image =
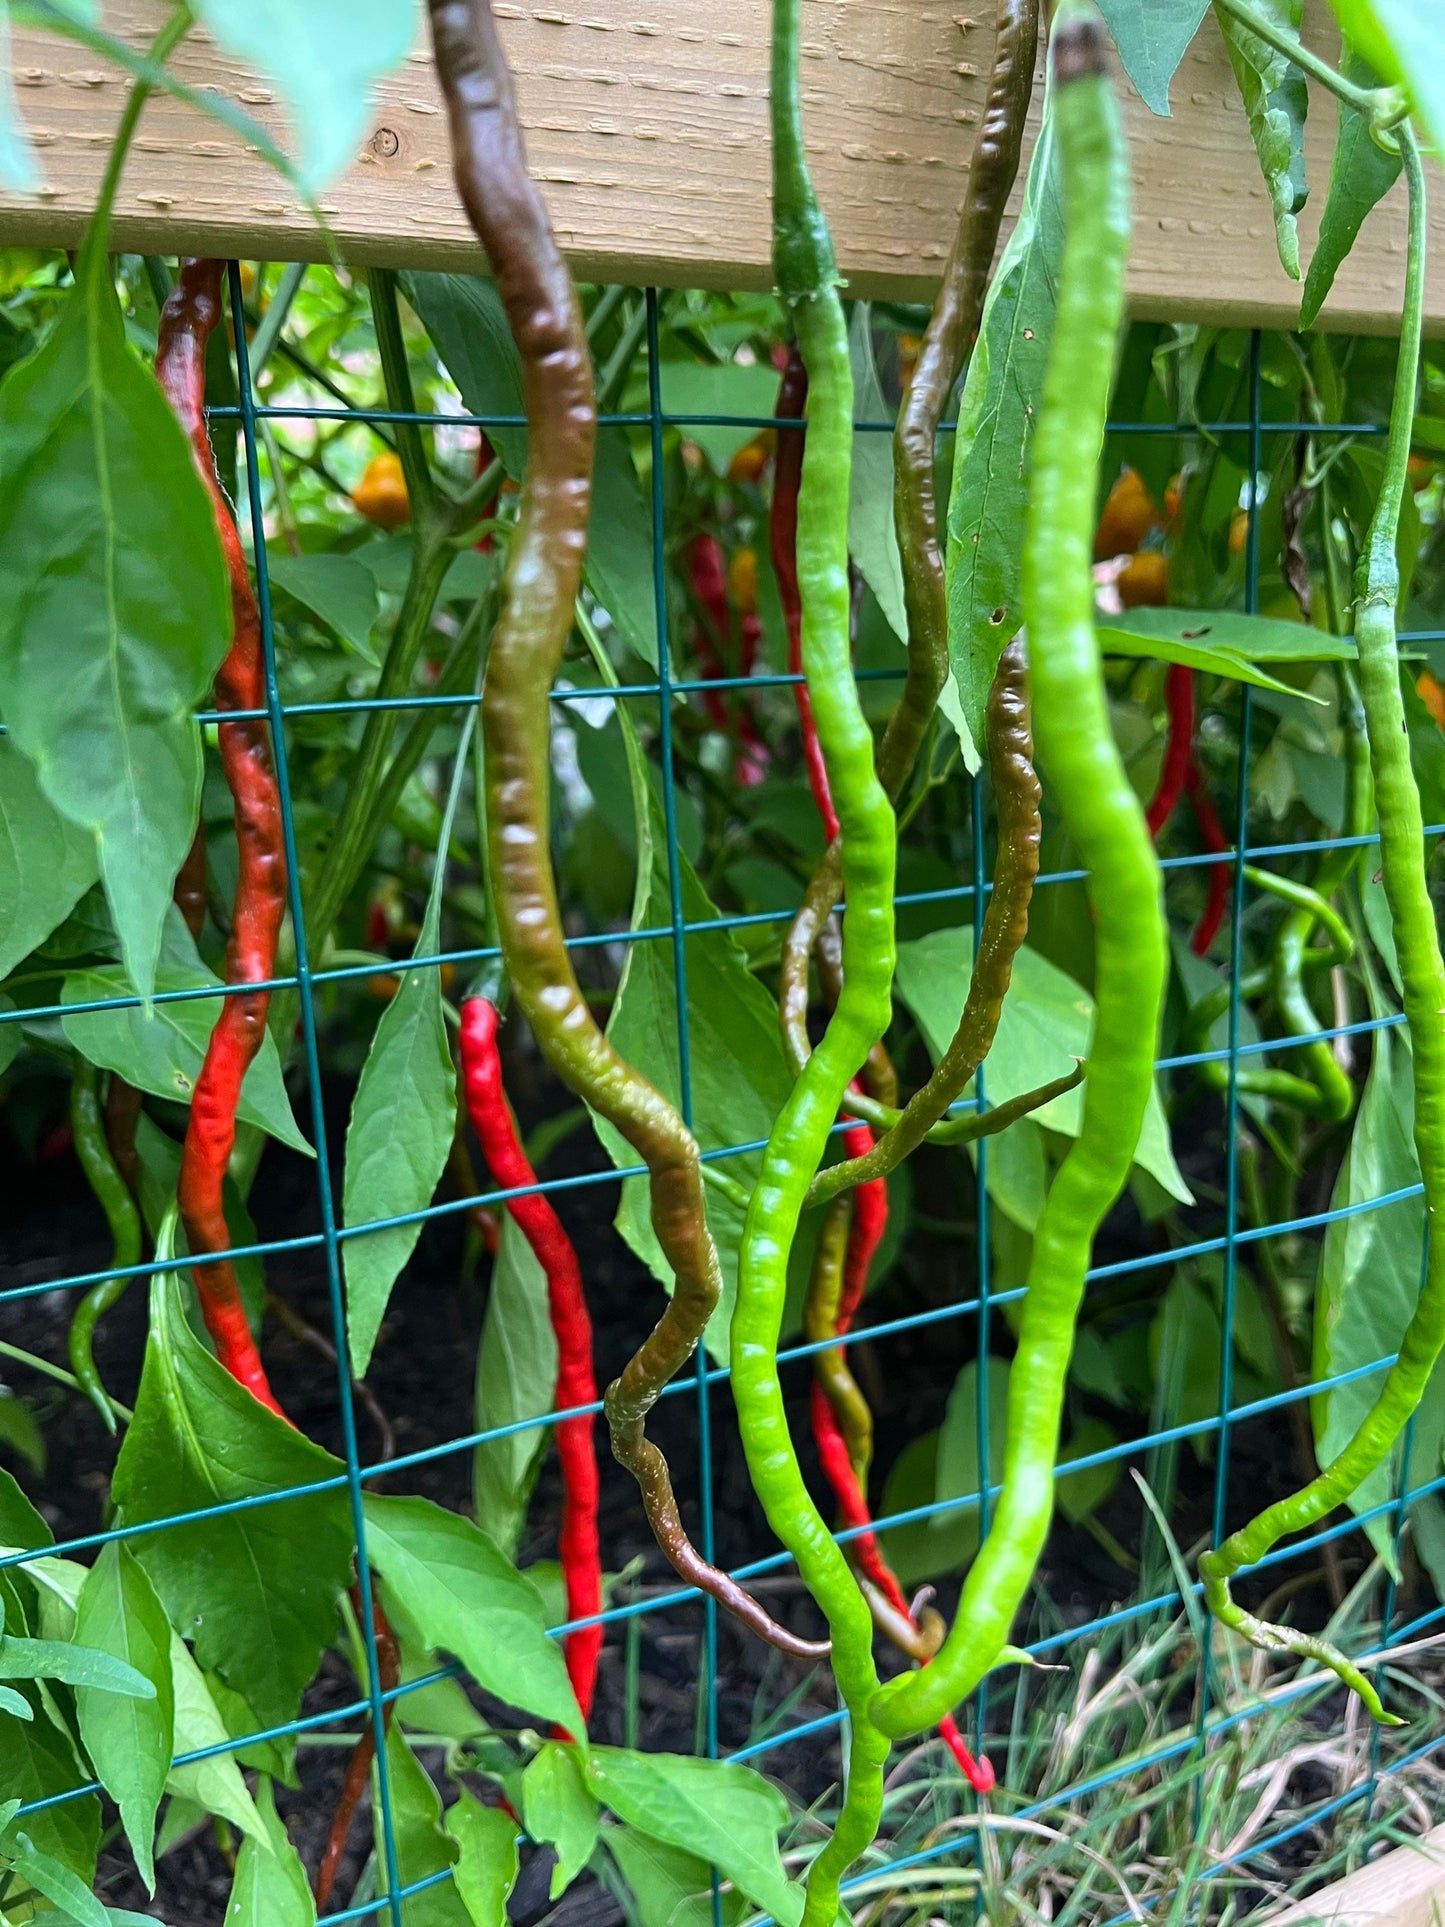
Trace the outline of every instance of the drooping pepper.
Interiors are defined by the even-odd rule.
[[[259,614],[238,532],[216,475],[203,413],[205,346],[221,315],[221,263],[187,258],[161,314],[156,374],[189,440],[198,471],[211,496],[232,587],[233,641],[215,681],[215,704],[221,710],[264,710],[266,697]],[[266,721],[252,715],[217,727],[222,762],[234,799],[239,868],[227,962],[228,985],[257,984],[271,979],[286,904],[287,876],[279,796]],[[192,1098],[177,1194],[191,1254],[226,1251],[232,1242],[225,1218],[222,1190],[235,1139],[236,1113],[242,1082],[265,1037],[269,993],[254,989],[224,996]],[[201,1308],[220,1360],[260,1401],[279,1413],[246,1318],[233,1266],[223,1259],[192,1269]]]
[[[488,856],[503,959],[516,999],[555,1073],[619,1131],[650,1168],[653,1227],[676,1279],[672,1298],[657,1325],[604,1397],[614,1454],[637,1478],[653,1535],[678,1572],[781,1649],[812,1657],[821,1649],[781,1628],[741,1587],[708,1563],[686,1537],[663,1455],[644,1433],[645,1418],[667,1381],[690,1357],[721,1294],[720,1264],[707,1225],[698,1145],[672,1105],[623,1059],[599,1029],[577,982],[566,947],[548,846],[549,690],[572,624],[586,539],[596,422],[591,366],[576,295],[539,192],[528,172],[508,72],[488,0],[428,0],[436,62],[447,103],[456,178],[472,224],[489,257],[520,358],[529,431],[528,461],[486,673],[482,715],[485,748]]]
[[[463,1004],[460,1049],[467,1111],[496,1185],[526,1194],[507,1199],[505,1208],[526,1238],[545,1276],[558,1360],[554,1403],[558,1412],[593,1406],[596,1400],[591,1325],[576,1252],[547,1197],[532,1189],[537,1179],[516,1131],[503,1086],[497,1043],[498,1010],[488,998],[474,995]],[[559,1546],[569,1620],[592,1619],[602,1611],[601,1561],[597,1519],[599,1487],[591,1411],[557,1420],[555,1430],[564,1494]],[[584,1721],[591,1710],[604,1628],[592,1623],[566,1635],[565,1654],[569,1675]]]

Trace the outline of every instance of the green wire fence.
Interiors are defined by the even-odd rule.
[[[408,1216],[342,1228],[338,1223],[322,1097],[323,1047],[317,1013],[317,996],[327,985],[393,974],[396,965],[372,963],[314,969],[309,961],[304,911],[299,888],[295,820],[286,753],[286,720],[325,714],[361,715],[378,708],[417,711],[433,706],[461,711],[474,697],[411,695],[389,699],[283,703],[278,689],[270,587],[264,542],[256,540],[254,555],[266,653],[267,718],[271,727],[281,794],[297,960],[295,974],[275,978],[267,988],[299,991],[303,1050],[316,1158],[316,1210],[320,1227],[311,1233],[238,1245],[228,1254],[235,1259],[314,1250],[324,1255],[335,1348],[344,1470],[328,1479],[149,1523],[82,1535],[54,1545],[9,1551],[0,1556],[0,1571],[43,1553],[74,1553],[193,1522],[286,1502],[305,1493],[346,1489],[357,1543],[360,1607],[358,1621],[366,1656],[365,1696],[239,1739],[180,1756],[180,1764],[365,1718],[376,1736],[382,1863],[388,1892],[372,1901],[323,1916],[323,1927],[353,1920],[384,1918],[393,1927],[404,1927],[404,1901],[451,1876],[445,1870],[407,1887],[399,1878],[382,1723],[389,1704],[459,1671],[446,1666],[386,1692],[382,1690],[372,1615],[362,1495],[369,1481],[384,1472],[389,1477],[440,1456],[469,1452],[479,1444],[546,1425],[568,1414],[553,1412],[507,1426],[472,1432],[428,1448],[373,1464],[363,1459],[358,1442],[354,1392],[348,1369],[340,1248],[347,1239],[501,1203],[521,1192],[489,1189],[479,1197],[445,1200]],[[1176,1444],[1213,1437],[1216,1453],[1213,1506],[1215,1543],[1224,1531],[1232,1444],[1237,1428],[1322,1393],[1383,1372],[1392,1361],[1386,1357],[1334,1377],[1245,1403],[1235,1404],[1233,1333],[1240,1252],[1258,1241],[1310,1231],[1420,1195],[1419,1184],[1347,1206],[1316,1212],[1260,1227],[1239,1222],[1239,1069],[1256,1057],[1366,1033],[1403,1020],[1374,1017],[1309,1034],[1252,1043],[1241,1036],[1240,999],[1231,996],[1226,1046],[1159,1059],[1163,1071],[1220,1062],[1228,1068],[1224,1137],[1225,1186],[1223,1231],[1187,1244],[1099,1264],[1090,1273],[1091,1284],[1191,1258],[1219,1255],[1223,1264],[1219,1409],[1206,1417],[1149,1432],[1069,1462],[1071,1474],[1133,1458]],[[669,612],[665,570],[664,435],[669,428],[711,424],[753,428],[781,426],[768,417],[668,414],[663,408],[659,294],[650,288],[645,295],[649,378],[647,411],[602,416],[603,427],[646,429],[650,438],[655,612],[659,641],[657,677],[608,690],[614,700],[653,700],[658,706],[663,808],[668,842],[670,921],[624,933],[610,930],[573,936],[572,948],[660,942],[671,946],[678,1015],[677,1043],[683,1115],[692,1121],[686,938],[696,933],[787,921],[787,914],[755,913],[688,923],[683,912],[678,846],[677,794],[672,761],[673,706],[698,693],[786,685],[798,679],[784,674],[696,679],[673,677],[668,639]],[[263,527],[263,421],[350,421],[380,427],[401,422],[448,429],[522,426],[519,418],[343,406],[262,406],[253,387],[240,275],[235,263],[230,267],[230,292],[236,347],[239,404],[211,412],[238,420],[247,476],[249,521],[253,532]],[[1256,864],[1309,852],[1369,845],[1373,837],[1328,838],[1310,842],[1247,844],[1244,831],[1250,816],[1250,744],[1254,697],[1246,684],[1240,693],[1239,762],[1235,801],[1236,843],[1223,858],[1211,852],[1163,858],[1166,874],[1223,861],[1232,865],[1232,979],[1237,984],[1241,974],[1241,942],[1248,887],[1241,856]],[[990,1289],[990,1202],[987,1184],[987,1139],[977,1145],[978,1256],[973,1294],[956,1303],[853,1329],[841,1342],[849,1345],[949,1321],[976,1319],[978,1357],[988,1355],[992,1314],[1023,1293]],[[1248,437],[1250,476],[1261,475],[1265,437],[1304,434],[1378,435],[1376,424],[1281,421],[1265,418],[1261,388],[1261,336],[1252,336],[1247,419],[1220,422],[1112,423],[1110,431],[1152,436],[1239,435]],[[1143,1756],[1133,1758],[1014,1814],[1023,1821],[1110,1786],[1114,1781],[1184,1757],[1260,1711],[1257,1706],[1220,1714],[1207,1660],[1203,1657],[1195,1725]],[[1367,1815],[1382,1778],[1445,1746],[1445,1730],[1384,1763],[1376,1746],[1369,1771],[1343,1793],[1318,1805],[1287,1827],[1253,1840],[1230,1861],[1210,1863],[1210,1875],[1252,1862],[1333,1815],[1358,1805]],[[728,1379],[728,1370],[710,1365],[700,1349],[694,1374],[669,1386],[665,1395],[696,1400],[699,1444],[693,1493],[700,1510],[699,1545],[706,1559],[714,1558],[713,1455],[709,1408],[710,1392]],[[1398,1477],[1391,1498],[1363,1515],[1353,1515],[1271,1553],[1262,1567],[1292,1564],[1376,1518],[1390,1521],[1397,1543],[1411,1502],[1445,1488],[1445,1475],[1412,1487]],[[976,1508],[984,1528],[998,1487],[993,1483],[986,1373],[978,1373],[978,1491],[876,1520],[878,1526],[907,1524]],[[1028,1649],[1034,1656],[1065,1655],[1114,1628],[1179,1607],[1182,1594],[1176,1587],[1034,1641]],[[971,913],[977,931],[989,886],[984,861],[983,817],[975,778],[973,809],[974,876],[956,886],[899,896],[900,905],[955,900]],[[137,1264],[123,1272],[95,1271],[0,1290],[0,1305],[57,1292],[75,1293],[112,1276],[141,1278],[186,1267],[186,1260],[166,1259]],[[788,1745],[840,1728],[843,1715],[831,1714],[808,1720],[727,1755],[735,1761],[762,1761],[786,1780]],[[703,1663],[698,1684],[706,1708],[700,1727],[710,1757],[720,1752],[716,1695],[712,1688],[719,1674],[716,1606],[705,1598]],[[1380,1650],[1445,1622],[1445,1606],[1439,1606],[1406,1624],[1398,1624],[1394,1586],[1387,1587]],[[701,1597],[681,1585],[647,1599],[616,1606],[597,1616],[611,1627]],[[0,1012],[0,1023],[138,1006],[139,998],[121,998]],[[1246,594],[1249,611],[1257,609],[1259,577],[1259,506],[1257,484],[1247,502]],[[899,1872],[974,1850],[967,1835],[954,1834],[935,1847],[890,1861],[890,1870]],[[552,1194],[644,1174],[640,1166],[550,1180],[534,1188]],[[469,948],[414,958],[406,968],[476,965],[496,952]],[[787,1567],[786,1555],[776,1554],[735,1569],[734,1577],[749,1580]],[[19,1817],[100,1791],[93,1783],[21,1807]],[[223,987],[159,992],[156,1004],[225,996]],[[818,1344],[792,1343],[782,1352],[783,1361],[797,1368],[835,1339]],[[1080,880],[1082,871],[1061,870],[1039,877],[1039,889]],[[705,1151],[707,1161],[720,1161],[761,1147],[750,1143]],[[557,689],[552,699],[559,704],[592,700],[596,691]],[[891,432],[892,422],[868,420],[855,424],[864,433]],[[1404,642],[1445,641],[1444,629],[1401,637]],[[1318,1681],[1306,1679],[1292,1689],[1299,1695],[1318,1689]],[[986,1102],[982,1075],[972,1104]],[[896,672],[865,670],[861,674],[881,679]],[[975,1713],[980,1733],[985,1720],[982,1704]],[[571,1622],[556,1629],[558,1637],[576,1626]],[[1431,834],[1445,833],[1443,824],[1431,826]]]

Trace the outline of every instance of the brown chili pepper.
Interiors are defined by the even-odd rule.
[[[463,202],[492,266],[520,357],[529,427],[528,464],[503,584],[502,609],[488,658],[482,714],[486,758],[488,853],[503,961],[519,1004],[553,1070],[621,1133],[650,1167],[653,1228],[675,1276],[668,1309],[604,1398],[615,1457],[635,1475],[657,1541],[678,1572],[782,1650],[812,1658],[827,1650],[778,1626],[758,1603],[693,1549],[682,1526],[664,1457],[644,1435],[644,1418],[670,1377],[689,1359],[721,1294],[721,1273],[706,1218],[698,1145],[672,1105],[621,1057],[599,1029],[573,973],[563,934],[548,844],[549,690],[572,624],[586,539],[596,420],[591,366],[576,295],[539,193],[527,170],[510,78],[488,0],[429,0],[436,63],[449,111],[455,171]]]
[[[255,710],[266,706],[260,618],[238,532],[218,482],[203,413],[205,346],[221,316],[221,263],[187,258],[161,314],[156,375],[191,444],[195,465],[211,497],[230,580],[234,629],[231,647],[216,677],[215,698],[220,710]],[[228,984],[261,983],[271,978],[286,901],[287,878],[279,795],[266,723],[255,717],[219,724],[220,753],[233,796],[240,863],[227,962]],[[269,993],[253,991],[224,996],[192,1098],[177,1193],[191,1254],[225,1251],[232,1243],[224,1214],[223,1185],[235,1139],[236,1109],[243,1080],[264,1038]],[[221,1363],[262,1402],[279,1413],[248,1324],[233,1267],[226,1259],[193,1267],[198,1298]]]
[[[820,1172],[809,1195],[813,1204],[834,1198],[848,1186],[885,1175],[924,1140],[976,1073],[993,1044],[1014,961],[1027,933],[1029,903],[1038,869],[1041,836],[1040,785],[1033,767],[1026,662],[1022,643],[1017,638],[1004,650],[989,696],[987,713],[990,771],[998,810],[998,840],[993,889],[984,918],[966,1000],[955,1034],[930,1078],[866,1154]],[[1031,1109],[1058,1093],[1055,1085],[1028,1094]],[[1069,1088],[1079,1080],[1076,1072],[1063,1086]]]

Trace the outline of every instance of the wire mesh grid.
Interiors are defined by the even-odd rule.
[[[335,1344],[344,1469],[329,1478],[150,1521],[0,1553],[0,1572],[43,1553],[65,1555],[327,1491],[346,1491],[355,1534],[366,1691],[349,1702],[175,1757],[178,1766],[364,1718],[376,1736],[381,1850],[387,1893],[322,1917],[321,1927],[376,1917],[404,1927],[404,1901],[451,1877],[444,1871],[406,1885],[399,1877],[383,1725],[389,1705],[460,1672],[449,1664],[383,1692],[373,1625],[362,1496],[370,1480],[600,1407],[573,1408],[467,1434],[374,1463],[361,1457],[347,1356],[341,1250],[347,1240],[505,1202],[533,1190],[552,1194],[646,1175],[640,1164],[435,1202],[419,1213],[340,1226],[327,1152],[317,994],[327,985],[393,974],[393,962],[315,968],[310,964],[286,751],[286,718],[442,707],[461,713],[473,695],[282,703],[265,545],[252,544],[266,656],[266,709],[280,785],[297,965],[264,987],[299,991],[302,1051],[315,1149],[317,1231],[235,1245],[232,1260],[315,1250],[324,1260]],[[1404,1020],[1380,1016],[1283,1038],[1244,1039],[1238,991],[1230,995],[1226,1045],[1158,1058],[1159,1071],[1218,1064],[1226,1066],[1224,1229],[1190,1243],[1092,1266],[1090,1285],[1190,1258],[1219,1256],[1223,1270],[1218,1410],[1070,1460],[1071,1473],[1138,1458],[1163,1446],[1214,1439],[1214,1539],[1224,1531],[1233,1435],[1238,1427],[1388,1369],[1392,1356],[1248,1402],[1235,1403],[1233,1338],[1239,1254],[1253,1244],[1326,1227],[1420,1195],[1420,1185],[1261,1226],[1239,1222],[1239,1071],[1256,1057],[1371,1033]],[[699,692],[789,685],[800,679],[786,674],[691,679],[672,675],[666,566],[663,440],[668,429],[717,424],[741,428],[793,427],[767,417],[670,413],[663,408],[659,292],[645,290],[648,410],[603,415],[603,427],[645,429],[650,440],[653,586],[658,637],[658,677],[611,688],[613,699],[656,701],[671,914],[666,924],[570,935],[570,948],[658,943],[672,948],[682,1112],[692,1122],[687,938],[787,920],[773,911],[689,921],[683,911],[672,737],[674,704]],[[229,264],[239,403],[209,412],[239,420],[251,530],[264,527],[265,419],[491,428],[525,425],[516,417],[341,406],[261,405],[252,382],[241,274]],[[1226,852],[1164,857],[1165,876],[1222,861],[1232,866],[1231,979],[1239,984],[1248,885],[1243,864],[1375,844],[1374,836],[1244,844],[1250,809],[1251,689],[1242,685],[1235,819],[1242,836]],[[988,1354],[991,1317],[1024,1293],[990,1288],[988,1141],[977,1142],[978,1272],[971,1297],[849,1331],[844,1346],[972,1317],[980,1360]],[[1162,1745],[1014,1812],[1024,1822],[1210,1744],[1261,1709],[1220,1710],[1203,1653],[1196,1721]],[[1251,336],[1248,418],[1216,422],[1111,422],[1110,433],[1248,436],[1250,475],[1259,476],[1266,437],[1306,433],[1379,435],[1378,425],[1267,420],[1261,406],[1261,336]],[[1367,1814],[1383,1779],[1445,1746],[1445,1730],[1385,1760],[1377,1743],[1358,1783],[1203,1871],[1212,1876],[1249,1863],[1352,1806]],[[718,1757],[716,1604],[681,1585],[553,1629],[556,1636],[595,1622],[611,1627],[701,1597],[704,1615],[701,1727],[708,1755]],[[1398,1471],[1388,1500],[1276,1549],[1250,1571],[1291,1564],[1376,1520],[1389,1520],[1397,1547],[1411,1502],[1445,1488],[1445,1475],[1413,1485]],[[695,1370],[663,1393],[696,1400],[699,1444],[695,1473],[702,1553],[713,1559],[713,1457],[708,1394],[730,1376],[698,1350]],[[1026,1650],[1036,1658],[1075,1651],[1111,1630],[1181,1606],[1185,1591],[1178,1585],[1034,1640]],[[975,1509],[985,1530],[997,1487],[991,1457],[986,1373],[978,1374],[978,1490],[876,1520],[896,1527]],[[951,887],[898,895],[899,906],[954,900],[980,924],[988,892],[980,782],[973,779],[973,876]],[[187,1269],[186,1259],[166,1258],[6,1288],[1,1303]],[[846,1726],[842,1712],[811,1719],[728,1753],[731,1761],[762,1761],[786,1780],[786,1747]],[[1378,1652],[1422,1636],[1445,1620],[1445,1605],[1400,1624],[1393,1582],[1387,1585]],[[139,1007],[134,996],[0,1012],[0,1022]],[[1247,497],[1246,601],[1258,609],[1260,515],[1257,487]],[[939,1845],[889,1861],[897,1873],[975,1850],[967,1835],[953,1834]],[[413,958],[407,968],[477,965],[497,953],[475,947]],[[18,1818],[101,1791],[95,1782],[21,1805]],[[745,1581],[788,1568],[788,1555],[778,1552],[732,1570]],[[779,1360],[795,1368],[837,1340],[787,1344]],[[226,989],[159,991],[155,1004],[219,998]],[[710,1148],[703,1158],[719,1162],[762,1147],[758,1142]],[[1069,868],[1039,876],[1039,890],[1084,878]],[[555,704],[590,700],[592,691],[555,688]],[[1274,1697],[1272,1704],[1318,1689],[1308,1678]],[[891,432],[891,421],[857,421],[862,433]],[[983,1736],[986,1692],[978,1694],[974,1724]],[[1445,631],[1420,631],[1401,641],[1445,640]],[[901,677],[901,670],[859,671],[860,679]],[[987,1104],[982,1073],[970,1105]],[[838,1531],[842,1543],[865,1529]]]

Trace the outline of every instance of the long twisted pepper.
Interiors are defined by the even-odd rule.
[[[1402,696],[1396,627],[1400,586],[1396,541],[1407,478],[1421,339],[1427,226],[1424,174],[1413,130],[1404,122],[1396,131],[1409,193],[1406,288],[1384,476],[1357,576],[1355,632],[1380,831],[1381,872],[1393,926],[1414,1060],[1415,1110],[1413,1133],[1425,1191],[1428,1242],[1424,1285],[1394,1363],[1354,1436],[1307,1487],[1267,1508],[1198,1561],[1207,1604],[1219,1619],[1259,1647],[1316,1660],[1355,1691],[1378,1721],[1398,1725],[1364,1672],[1324,1639],[1261,1620],[1234,1603],[1228,1586],[1238,1572],[1261,1559],[1285,1535],[1308,1529],[1345,1501],[1393,1450],[1421,1397],[1445,1343],[1445,1238],[1435,1229],[1445,1195],[1445,975],[1426,873],[1423,816],[1413,772]]]
[[[968,188],[942,282],[895,430],[895,507],[909,634],[908,665],[903,694],[877,751],[878,773],[890,800],[896,800],[915,762],[949,669],[944,568],[938,536],[934,479],[935,442],[942,413],[977,330],[989,273],[1008,197],[1017,175],[1037,53],[1038,0],[1006,0],[998,7],[993,65],[987,102],[969,167]],[[834,837],[813,876],[782,948],[779,1000],[784,1043],[796,1072],[806,1060],[809,1048],[806,1021],[810,964],[818,935],[839,896],[843,855]],[[878,1123],[855,1098],[848,1107]],[[783,459],[785,435],[779,433],[779,464]]]
[[[1229,848],[1206,784],[1194,744],[1195,670],[1171,663],[1166,676],[1166,698],[1170,717],[1165,753],[1156,790],[1145,814],[1150,832],[1156,839],[1182,796],[1187,794],[1205,849],[1223,857]],[[1206,955],[1222,922],[1227,906],[1230,871],[1226,860],[1209,865],[1209,886],[1206,904],[1190,941],[1195,955]]]
[[[596,1399],[591,1326],[576,1251],[548,1199],[536,1191],[506,1200],[506,1209],[522,1232],[543,1270],[558,1353],[555,1404],[558,1410],[592,1406]],[[504,1092],[497,1043],[498,1012],[492,1000],[474,995],[462,1005],[461,1054],[466,1108],[495,1183],[509,1190],[536,1186],[536,1176],[519,1138]],[[592,1619],[603,1610],[598,1519],[599,1480],[590,1410],[555,1423],[564,1494],[559,1546],[569,1619]],[[604,1628],[592,1623],[570,1633],[564,1642],[568,1673],[585,1722],[592,1706]]]
[[[161,313],[156,375],[191,443],[196,467],[210,494],[231,583],[233,643],[215,679],[216,704],[221,711],[265,709],[260,619],[240,539],[217,478],[203,412],[205,346],[221,315],[221,265],[218,261],[183,259],[177,282]],[[271,978],[286,901],[287,876],[279,796],[266,722],[254,717],[218,725],[219,750],[234,800],[239,867],[227,961],[227,984],[261,983]],[[269,994],[257,989],[224,997],[192,1097],[178,1186],[179,1207],[192,1254],[226,1251],[231,1242],[224,1211],[223,1186],[235,1139],[236,1108],[244,1078],[264,1038]],[[222,1364],[264,1404],[279,1413],[249,1327],[233,1267],[226,1259],[193,1267],[202,1313]]]
[[[123,1274],[140,1261],[142,1227],[137,1205],[108,1143],[95,1066],[78,1058],[72,1083],[70,1113],[76,1150],[89,1184],[105,1213],[112,1240],[111,1268]],[[98,1409],[109,1430],[115,1431],[115,1416],[93,1357],[94,1330],[99,1320],[123,1295],[131,1280],[123,1275],[109,1278],[88,1290],[77,1309],[68,1334],[68,1352],[74,1377]]]
[[[920,1730],[956,1705],[998,1661],[1031,1579],[1052,1515],[1055,1461],[1068,1362],[1093,1236],[1127,1178],[1152,1084],[1154,1049],[1166,975],[1166,942],[1159,869],[1140,808],[1111,733],[1094,622],[1091,559],[1095,485],[1123,298],[1129,232],[1127,155],[1106,73],[1103,32],[1093,7],[1064,0],[1053,33],[1054,108],[1065,208],[1065,242],[1058,289],[1058,319],[1034,447],[1024,553],[1023,604],[1029,637],[1035,728],[1043,772],[1089,874],[1096,943],[1096,999],[1081,1131],[1056,1173],[1037,1227],[1009,1390],[1002,1490],[991,1528],[965,1583],[957,1619],[934,1663],[885,1685],[869,1707],[872,1718],[892,1737]]]
[[[812,1658],[824,1650],[777,1625],[759,1604],[691,1546],[681,1522],[665,1459],[644,1433],[644,1419],[666,1383],[691,1355],[722,1292],[718,1257],[707,1226],[698,1146],[672,1105],[623,1059],[599,1029],[574,975],[565,943],[548,847],[549,689],[571,628],[586,538],[596,419],[591,368],[576,295],[537,188],[527,170],[510,79],[488,0],[429,0],[436,65],[447,101],[456,178],[472,224],[490,259],[521,361],[529,432],[528,463],[503,583],[502,608],[490,648],[483,695],[488,850],[502,955],[516,998],[554,1072],[618,1130],[650,1168],[652,1224],[676,1282],[663,1317],[605,1396],[613,1453],[637,1479],[652,1531],[675,1569],[780,1649]]]
[[[751,1479],[773,1529],[795,1557],[805,1582],[829,1619],[837,1686],[852,1716],[847,1796],[833,1836],[812,1863],[802,1919],[805,1927],[834,1927],[841,1874],[877,1831],[887,1744],[866,1714],[879,1682],[872,1656],[872,1617],[847,1562],[807,1490],[794,1451],[778,1376],[777,1355],[788,1260],[806,1194],[848,1086],[888,1023],[895,949],[892,906],[896,848],[893,812],[874,766],[874,741],[858,700],[850,658],[847,511],[851,458],[853,383],[831,240],[809,178],[803,139],[798,67],[799,0],[774,0],[771,67],[774,269],[778,290],[792,316],[808,379],[808,426],[799,496],[797,554],[804,670],[840,826],[848,907],[843,936],[843,982],[831,1020],[783,1106],[766,1147],[743,1230],[731,1335],[732,1382]]]
[[[853,1185],[886,1175],[923,1141],[976,1073],[992,1046],[1015,959],[1027,933],[1029,903],[1038,869],[1041,835],[1040,788],[1033,766],[1026,657],[1017,638],[1005,649],[989,695],[987,715],[990,768],[998,809],[998,846],[993,889],[985,915],[965,1003],[955,1034],[925,1085],[863,1156],[850,1158],[820,1173],[810,1190],[810,1203],[821,1203]]]

